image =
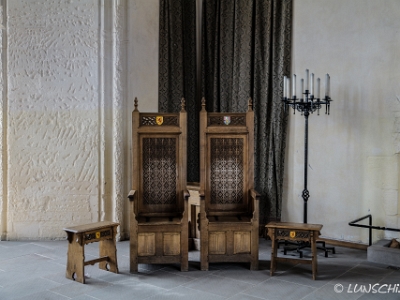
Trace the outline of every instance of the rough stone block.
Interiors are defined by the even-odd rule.
[[[389,248],[390,240],[387,239],[383,239],[368,247],[367,252],[367,257],[368,261],[382,264],[390,266],[400,267],[400,249],[393,248]]]

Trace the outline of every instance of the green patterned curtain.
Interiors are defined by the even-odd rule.
[[[200,103],[196,99],[196,0],[160,0],[159,55],[159,102],[158,104],[160,112],[179,112],[180,108],[181,98],[184,97],[186,101],[186,108],[188,115],[188,175],[187,173],[188,182],[199,182],[199,117]]]
[[[255,115],[255,181],[257,191],[262,195],[260,203],[260,229],[262,230],[267,222],[280,219],[281,215],[287,116],[284,111],[281,101],[283,81],[283,75],[290,75],[292,7],[292,0],[203,0],[202,57],[202,92],[207,102],[207,110],[219,112],[245,112],[247,108],[247,101],[250,96],[253,100]]]

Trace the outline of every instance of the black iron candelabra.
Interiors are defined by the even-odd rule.
[[[304,188],[302,192],[302,196],[304,204],[303,218],[303,222],[307,224],[307,205],[310,194],[307,187],[307,182],[308,176],[307,172],[308,168],[308,116],[316,111],[319,115],[321,107],[325,106],[325,114],[329,115],[330,111],[330,105],[332,100],[329,95],[330,85],[330,78],[329,74],[326,74],[325,87],[325,98],[321,99],[320,96],[320,78],[317,79],[317,92],[315,97],[314,94],[314,73],[309,77],[309,72],[307,68],[306,73],[306,86],[303,90],[304,82],[301,78],[301,92],[304,97],[298,98],[296,96],[296,75],[293,75],[292,88],[293,92],[293,96],[290,95],[290,79],[285,76],[284,79],[284,91],[282,100],[285,107],[285,112],[289,107],[293,108],[294,112],[299,111],[305,118],[304,152]],[[300,250],[306,247],[310,247],[309,243],[305,242],[301,242],[295,249],[284,248],[285,256],[288,250],[297,250],[301,258],[304,253]],[[317,247],[317,248],[325,251],[325,257],[328,257],[328,251],[335,253],[334,247],[326,247],[324,241],[317,241],[317,243],[322,243],[322,247]],[[310,80],[310,90],[309,87],[309,78]],[[286,240],[284,245],[287,245]]]
[[[310,196],[307,186],[307,182],[308,174],[307,176],[308,164],[308,116],[316,111],[319,114],[321,107],[325,106],[325,114],[330,114],[330,105],[332,100],[329,95],[330,83],[330,78],[329,74],[326,74],[325,89],[325,98],[320,99],[320,78],[317,79],[317,94],[314,98],[314,74],[311,74],[310,79],[310,88],[309,90],[308,77],[309,70],[306,70],[306,86],[304,91],[303,88],[303,79],[301,79],[301,92],[304,96],[300,98],[296,98],[296,75],[293,75],[293,97],[290,96],[290,79],[285,76],[284,79],[284,95],[282,99],[285,106],[285,112],[290,107],[294,109],[294,115],[297,109],[305,118],[304,154],[304,188],[302,193],[302,197],[304,201],[303,222],[307,224],[307,203]]]

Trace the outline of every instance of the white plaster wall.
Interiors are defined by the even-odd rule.
[[[371,213],[374,225],[395,228],[400,228],[398,191],[399,183],[398,169],[400,100],[400,19],[399,1],[395,0],[294,0],[294,7],[292,72],[296,74],[298,79],[304,77],[306,68],[322,79],[327,72],[331,77],[331,96],[333,100],[330,116],[323,114],[318,117],[315,113],[309,117],[309,149],[308,188],[310,192],[310,198],[308,202],[308,222],[324,224],[322,235],[330,238],[368,243],[368,230],[349,226],[350,221]],[[287,188],[283,202],[283,220],[303,222],[303,201],[300,195],[303,189],[304,135],[304,118],[300,114],[290,115],[286,176],[285,187]],[[373,231],[373,239],[392,236],[399,237],[397,233],[386,231]]]
[[[98,113],[98,1],[93,0],[77,1],[19,1],[7,1],[7,63],[8,91],[7,171],[7,239],[22,239],[58,237],[64,235],[62,228],[67,225],[88,222],[98,219],[99,134]]]
[[[158,62],[159,46],[158,42],[159,38],[159,0],[127,0],[127,12],[128,10],[127,25],[128,36],[127,43],[127,78],[126,89],[128,102],[124,117],[127,122],[127,137],[124,141],[124,145],[126,161],[124,165],[125,177],[125,185],[129,191],[132,186],[132,179],[131,175],[132,169],[132,161],[131,159],[132,147],[131,114],[134,108],[134,98],[138,97],[138,110],[144,112],[158,112]],[[128,211],[129,207],[125,196],[125,221],[129,218]],[[128,234],[128,224],[127,221],[124,225]]]
[[[128,2],[131,6],[131,14],[129,19],[130,39],[131,39],[130,48],[131,57],[129,61],[130,67],[129,69],[130,83],[128,87],[132,98],[131,105],[133,110],[133,100],[136,96],[139,101],[139,110],[145,112],[156,112],[158,109],[158,82],[159,40],[159,0],[133,0]]]
[[[143,110],[157,111],[158,92],[158,0],[1,0],[1,7],[1,66],[0,87],[2,94],[0,120],[1,137],[0,142],[1,154],[0,163],[2,171],[0,175],[0,226],[3,239],[54,239],[65,238],[63,227],[102,220],[113,220],[121,223],[120,238],[127,236],[126,196],[130,188],[130,127],[134,96],[143,97]]]

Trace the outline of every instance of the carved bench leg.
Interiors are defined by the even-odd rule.
[[[99,242],[99,247],[100,257],[107,256],[108,256],[108,261],[106,262],[104,261],[99,263],[99,268],[105,270],[112,271],[110,272],[118,273],[117,255],[116,254],[117,250],[116,249],[116,244],[114,239],[112,240],[103,240]],[[108,264],[108,269],[107,267]]]
[[[74,280],[84,284],[85,283],[84,270],[84,245],[80,246],[80,240],[81,236],[70,233],[68,233],[68,238],[69,242],[68,246],[67,263],[66,274],[66,278]]]

